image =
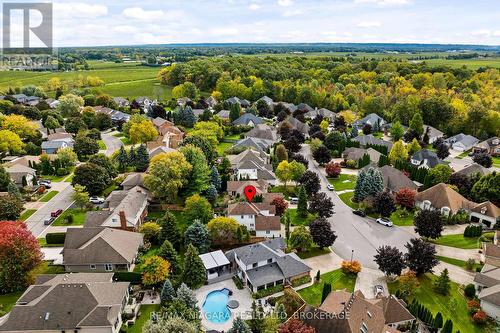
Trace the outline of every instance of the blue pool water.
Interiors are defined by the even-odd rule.
[[[229,290],[225,289],[220,290],[216,290],[211,292],[207,295],[204,303],[202,309],[204,315],[207,320],[213,323],[223,323],[229,320],[231,316],[231,314],[227,306],[229,298]]]

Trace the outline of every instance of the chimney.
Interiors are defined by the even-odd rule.
[[[120,229],[125,230],[127,230],[127,223],[125,213],[124,211],[120,211],[119,213],[120,221]]]

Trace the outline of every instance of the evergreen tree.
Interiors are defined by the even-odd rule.
[[[441,273],[439,277],[435,280],[434,287],[436,291],[437,292],[443,295],[447,295],[449,291],[450,287],[450,280],[448,272],[449,271],[445,268]]]
[[[181,235],[179,230],[177,226],[175,216],[171,212],[167,211],[164,216],[164,217],[158,220],[158,224],[162,227],[161,228],[159,239],[161,243],[165,240],[169,240],[174,247],[174,248],[179,249],[181,242]]]
[[[285,238],[287,242],[288,243],[290,236],[290,228],[291,220],[289,211],[287,210],[285,213],[281,218],[285,226]]]
[[[252,317],[249,321],[249,326],[252,332],[255,333],[263,333],[265,328],[264,317],[262,306],[258,305],[254,300],[252,303]]]
[[[217,169],[214,164],[211,169],[211,183],[215,188],[218,192],[220,190],[222,185],[222,181],[219,173]]]
[[[230,112],[229,117],[231,122],[232,122],[240,117],[241,112],[241,108],[240,104],[236,103],[233,103],[230,108]]]
[[[178,116],[178,120],[179,124],[186,127],[191,128],[193,127],[196,121],[196,118],[191,107],[189,106],[185,106],[187,107],[182,107],[179,109]]]
[[[118,164],[118,168],[120,172],[125,172],[128,165],[128,161],[129,161],[128,155],[123,146],[121,146],[118,154],[116,159]]]
[[[453,322],[449,319],[448,319],[443,326],[443,330],[442,328],[441,333],[452,333],[453,331]]]
[[[216,202],[218,193],[216,187],[212,184],[210,184],[205,194],[207,199],[212,205]]]
[[[164,304],[172,301],[176,296],[175,291],[169,279],[166,279],[163,285],[160,296],[161,302]]]
[[[142,143],[138,148],[136,152],[136,159],[135,161],[136,171],[141,172],[145,172],[149,166],[149,155],[146,146]]]
[[[443,327],[443,318],[441,312],[438,312],[434,320],[434,328],[438,329]]]
[[[297,215],[301,217],[307,217],[308,213],[307,196],[307,194],[304,187],[300,186],[298,192],[298,194]]]
[[[370,167],[370,168],[362,170],[358,175],[357,181],[355,186],[354,195],[354,200],[357,202],[361,202],[367,197],[371,196],[375,196],[379,193],[382,192],[384,187],[382,174],[379,170]]]
[[[191,244],[197,248],[200,253],[205,253],[209,251],[210,247],[210,236],[207,227],[198,220],[195,220],[194,223],[189,226],[186,231],[184,237],[186,246],[187,245]]]
[[[176,299],[181,301],[189,308],[193,309],[197,309],[197,300],[195,295],[193,291],[184,283],[183,282],[177,290],[177,295]]]
[[[351,138],[355,138],[357,137],[359,133],[359,129],[358,129],[357,125],[354,124],[353,123],[352,128],[350,132],[350,136]]]
[[[424,126],[422,116],[418,111],[417,113],[415,113],[409,124],[409,128],[419,135],[419,138],[423,133],[424,131],[423,124]]]
[[[133,146],[130,149],[128,156],[128,160],[127,162],[128,166],[136,166],[136,161],[137,155],[136,157],[136,152]]]
[[[160,248],[158,252],[158,255],[166,260],[170,263],[170,269],[172,273],[172,274],[176,275],[180,274],[180,260],[177,252],[174,248],[171,242],[167,239],[166,238],[160,247]]]
[[[182,276],[182,281],[186,282],[189,287],[197,289],[205,284],[206,278],[205,268],[199,256],[198,250],[191,244],[189,244],[185,255],[184,268]]]
[[[7,192],[15,197],[19,200],[22,200],[22,196],[19,190],[19,189],[14,183],[10,182],[7,187]]]
[[[331,292],[332,288],[332,285],[329,283],[325,283],[323,286],[322,292],[321,305],[324,302],[327,297]]]
[[[240,317],[236,317],[236,318],[233,322],[232,326],[228,331],[228,333],[252,333],[252,331],[248,326],[244,320]]]

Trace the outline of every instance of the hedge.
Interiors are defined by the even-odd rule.
[[[46,243],[49,244],[64,244],[66,235],[66,233],[62,232],[59,232],[55,233],[47,233],[45,239],[46,237]]]
[[[311,282],[312,279],[311,276],[308,275],[294,280],[291,283],[293,287],[297,287],[307,283]]]
[[[121,282],[129,282],[133,284],[137,284],[141,283],[142,279],[141,278],[141,273],[137,272],[127,272],[123,271],[125,272],[115,272],[114,275],[114,280]]]
[[[252,296],[254,299],[258,299],[277,293],[283,291],[284,287],[282,284],[281,285],[277,285],[269,288],[258,291],[257,292],[252,294]]]

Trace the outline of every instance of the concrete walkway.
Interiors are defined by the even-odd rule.
[[[387,283],[385,274],[379,270],[363,267],[361,271],[357,276],[354,290],[360,290],[364,295],[368,299],[372,299],[376,297],[374,289],[374,285],[381,285],[384,290],[384,297],[389,295]]]
[[[457,266],[442,262],[441,262],[434,268],[433,273],[438,276],[439,276],[444,269],[448,269],[450,280],[459,284],[465,285],[473,282],[475,274],[472,272],[467,271]]]
[[[442,256],[461,260],[466,261],[471,258],[477,261],[480,261],[480,255],[477,249],[462,249],[451,247],[439,245],[436,245],[436,251],[438,256]]]

